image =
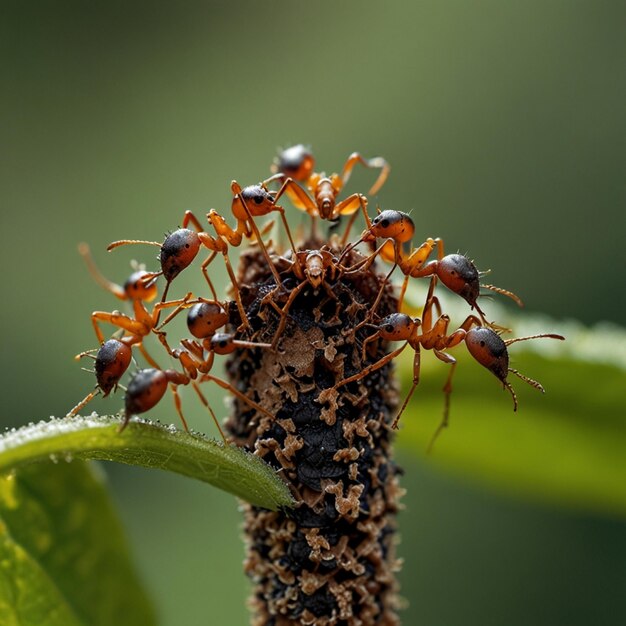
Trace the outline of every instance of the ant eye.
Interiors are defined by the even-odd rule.
[[[394,326],[390,324],[388,324],[385,329],[386,331],[390,333],[394,331]]]
[[[262,195],[255,195],[254,197],[254,201],[256,204],[260,204],[263,202],[264,198]]]
[[[381,225],[385,228],[389,226],[389,220],[385,219],[381,221]]]
[[[485,347],[485,341],[480,341],[480,345],[481,347]]]

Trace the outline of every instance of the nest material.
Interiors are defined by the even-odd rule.
[[[277,350],[241,350],[232,356],[227,365],[230,382],[276,417],[269,419],[236,398],[226,428],[235,442],[263,458],[278,470],[300,504],[293,510],[275,513],[244,504],[244,527],[247,550],[245,569],[254,584],[251,606],[253,626],[285,626],[289,625],[338,626],[398,625],[397,602],[396,516],[401,490],[396,479],[399,471],[391,457],[391,432],[389,428],[398,399],[390,363],[353,383],[333,389],[334,385],[384,356],[389,348],[382,340],[370,343],[363,362],[362,342],[373,330],[355,327],[368,316],[385,278],[370,269],[334,280],[327,279],[328,289],[305,286],[294,301]],[[252,329],[250,338],[260,342],[272,342],[281,317],[268,303],[270,298],[282,309],[291,291],[303,281],[277,260],[284,284],[277,289],[264,257],[255,249],[241,255],[238,280]],[[382,317],[398,310],[391,286],[386,286],[376,313]],[[354,252],[343,262],[349,267],[361,258]]]

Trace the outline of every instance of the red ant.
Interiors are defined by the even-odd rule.
[[[153,367],[159,367],[142,345],[143,340],[157,325],[161,310],[188,302],[192,295],[190,292],[184,299],[172,301],[161,301],[154,306],[152,312],[147,311],[146,304],[156,299],[157,291],[153,275],[143,270],[138,270],[132,273],[125,283],[123,287],[106,279],[100,272],[94,262],[87,244],[83,243],[79,247],[79,252],[84,259],[91,274],[100,285],[119,299],[132,302],[133,310],[133,317],[117,311],[110,312],[100,311],[94,311],[91,315],[92,322],[99,344],[105,344],[105,337],[99,325],[100,321],[110,323],[126,333],[122,340],[127,346],[137,346],[148,363]],[[88,353],[81,353],[78,358]]]
[[[185,212],[181,228],[168,235],[163,243],[140,240],[121,240],[109,244],[108,251],[122,245],[140,243],[160,246],[161,271],[153,274],[152,278],[163,274],[167,282],[164,298],[171,281],[193,261],[202,245],[212,252],[200,266],[215,300],[217,300],[217,294],[207,271],[209,265],[218,253],[222,254],[234,291],[237,305],[244,329],[250,327],[241,298],[238,283],[228,256],[228,246],[240,246],[244,236],[250,237],[254,234],[274,275],[276,282],[280,285],[280,279],[262,240],[262,234],[258,229],[252,217],[266,215],[273,211],[279,212],[293,249],[295,248],[284,213],[284,209],[276,204],[275,193],[268,190],[263,184],[250,186],[243,189],[233,180],[231,187],[233,198],[231,209],[237,221],[237,227],[232,229],[221,215],[213,209],[207,215],[208,222],[215,228],[217,238],[205,232],[199,221],[191,211]],[[196,231],[186,228],[190,223],[195,227]]]
[[[375,195],[387,179],[390,169],[388,163],[381,157],[366,159],[356,152],[352,153],[345,162],[341,175],[334,173],[327,177],[325,173],[313,172],[314,164],[313,156],[309,149],[300,144],[287,149],[280,154],[272,169],[274,175],[264,183],[278,181],[283,184],[276,195],[277,199],[285,192],[296,208],[306,211],[314,220],[318,217],[326,220],[337,221],[341,215],[352,215],[343,238],[344,245],[357,214],[357,209],[361,209],[368,227],[370,222],[367,212],[367,198],[362,194],[354,193],[338,203],[337,198],[348,181],[355,165],[359,162],[366,167],[380,169],[380,174],[367,195]]]
[[[275,334],[271,347],[275,349],[287,323],[288,312],[295,299],[308,284],[316,291],[322,286],[329,297],[336,301],[337,297],[325,279],[335,280],[340,270],[332,253],[326,247],[319,250],[305,250],[297,252],[293,260],[281,258],[290,264],[290,270],[300,282],[296,287],[292,289],[286,302],[281,309],[272,299],[280,286],[264,297],[263,303],[269,303],[281,315],[281,320]]]
[[[117,389],[120,380],[126,371],[132,359],[132,349],[126,342],[115,339],[110,339],[101,345],[94,358],[93,350],[81,353],[75,358],[79,359],[86,356],[95,359],[94,370],[97,383],[94,391],[89,394],[67,413],[66,417],[73,417],[87,404],[100,393],[106,398],[112,391]]]
[[[385,210],[378,214],[369,227],[362,234],[359,240],[344,250],[340,259],[351,249],[361,242],[375,241],[378,237],[387,240],[367,259],[366,264],[370,264],[378,253],[397,264],[405,276],[399,300],[399,309],[403,301],[409,278],[423,277],[435,275],[444,285],[467,301],[478,313],[485,325],[492,326],[486,319],[484,313],[477,303],[481,287],[509,297],[515,301],[519,306],[523,306],[521,299],[512,292],[492,285],[480,284],[480,274],[471,260],[461,254],[451,254],[444,256],[443,240],[429,238],[417,248],[412,249],[408,254],[404,252],[402,244],[412,240],[415,230],[414,223],[408,214],[393,210]],[[435,261],[425,263],[436,246],[439,258]]]
[[[154,407],[164,395],[169,382],[174,397],[175,407],[184,428],[188,430],[187,423],[183,415],[180,397],[177,390],[178,386],[190,384],[203,404],[208,410],[224,441],[225,436],[208,401],[200,389],[198,383],[212,381],[227,390],[254,409],[273,419],[273,415],[227,382],[210,374],[214,361],[215,354],[231,354],[235,349],[248,348],[265,348],[271,345],[237,340],[231,335],[224,333],[213,333],[201,343],[185,339],[181,341],[182,349],[171,350],[163,336],[161,340],[171,356],[179,360],[184,370],[184,374],[173,370],[148,369],[138,372],[130,382],[125,399],[125,417],[121,429],[125,428],[132,415],[143,413]],[[193,322],[189,326],[194,326],[200,335],[200,326],[208,326],[203,322],[199,325]],[[210,303],[199,303],[198,306],[203,305]],[[203,355],[208,349],[208,356]],[[214,326],[217,321],[209,325]]]
[[[450,395],[452,391],[452,379],[457,363],[456,359],[445,351],[465,341],[469,352],[479,363],[491,371],[511,393],[514,403],[514,411],[517,411],[517,399],[511,384],[506,380],[509,372],[513,373],[532,386],[543,392],[543,387],[536,381],[509,367],[507,346],[515,342],[538,338],[565,339],[559,334],[541,334],[525,337],[503,340],[493,329],[482,326],[482,321],[475,316],[468,316],[458,329],[448,335],[449,316],[441,314],[440,302],[433,294],[436,278],[432,277],[422,320],[400,313],[389,315],[376,326],[376,332],[365,340],[363,347],[363,359],[365,359],[366,344],[379,338],[389,341],[406,341],[404,345],[365,368],[360,372],[339,382],[334,388],[355,382],[372,372],[384,366],[397,356],[409,345],[415,352],[413,367],[413,384],[408,394],[391,426],[397,428],[399,420],[419,382],[421,361],[420,348],[432,349],[436,357],[451,366],[443,391],[445,395],[443,418],[428,447],[429,452],[438,436],[448,424]],[[432,319],[433,307],[437,310],[439,317],[433,324]]]
[[[187,327],[196,340],[184,339],[180,341],[182,348],[172,350],[167,342],[165,333],[160,329],[187,307],[186,303],[181,305],[168,316],[156,331],[162,344],[170,355],[180,361],[184,371],[202,402],[214,416],[208,403],[195,384],[196,379],[201,375],[201,381],[211,380],[257,410],[273,418],[274,417],[238,390],[225,381],[210,374],[214,361],[215,354],[223,355],[232,353],[235,349],[248,348],[270,348],[270,344],[238,340],[231,334],[216,332],[229,321],[229,316],[224,306],[216,301],[200,299],[187,310]]]

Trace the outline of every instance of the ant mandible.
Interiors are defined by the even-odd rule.
[[[381,157],[366,159],[356,152],[352,153],[345,162],[341,175],[334,173],[327,177],[325,173],[317,173],[313,171],[314,161],[311,151],[306,147],[300,144],[284,150],[279,156],[272,169],[274,175],[265,181],[266,185],[274,180],[283,183],[275,197],[278,198],[285,192],[296,208],[305,211],[312,217],[314,226],[316,217],[326,220],[335,221],[342,215],[352,215],[346,228],[342,243],[345,244],[359,207],[369,228],[370,222],[367,212],[367,199],[363,194],[354,193],[338,203],[337,198],[348,181],[355,165],[359,163],[368,168],[381,169],[380,173],[367,195],[375,195],[387,179],[390,169],[388,163]]]

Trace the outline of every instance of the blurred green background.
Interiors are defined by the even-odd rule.
[[[78,241],[88,240],[105,275],[122,282],[134,257],[156,268],[153,248],[129,248],[106,254],[107,243],[123,237],[157,239],[180,223],[184,209],[229,211],[231,178],[247,185],[266,177],[277,147],[303,142],[313,145],[320,169],[337,170],[351,151],[386,157],[393,173],[373,204],[412,211],[419,237],[444,236],[448,250],[467,252],[482,269],[493,268],[489,280],[519,293],[532,311],[594,323],[602,319],[624,324],[624,219],[626,5],[622,2],[531,1],[495,2],[329,3],[1,3],[0,33],[2,79],[0,180],[3,283],[1,388],[6,426],[63,414],[94,385],[71,356],[96,344],[88,314],[120,306],[90,279],[75,249]],[[493,494],[465,480],[440,473],[431,461],[404,449],[406,510],[401,516],[402,590],[409,603],[403,623],[427,625],[493,625],[620,624],[626,622],[626,526],[619,520]],[[241,571],[237,505],[231,498],[179,477],[108,466],[114,493],[135,547],[139,567],[160,609],[163,625],[245,624],[247,583]],[[195,428],[209,430],[206,417],[186,395],[186,413]],[[365,191],[372,178],[369,172],[355,172],[349,191]],[[172,295],[203,287],[195,274],[173,287]],[[121,405],[120,396],[92,408],[110,413]],[[173,411],[166,401],[152,415],[171,422]]]

